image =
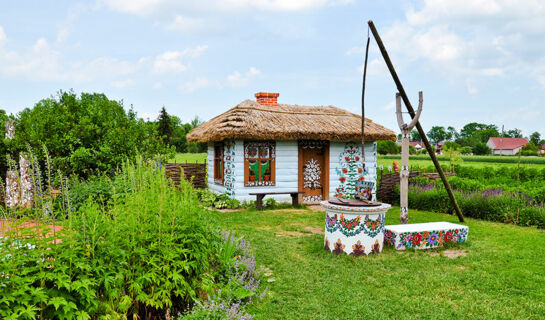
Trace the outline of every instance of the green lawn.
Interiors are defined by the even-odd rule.
[[[205,153],[177,153],[174,158],[175,159],[171,159],[172,162],[185,163],[185,162],[192,163],[198,162],[203,164],[206,160],[207,154]]]
[[[443,255],[444,250],[398,252],[388,246],[381,255],[356,258],[349,256],[336,256],[323,249],[324,212],[305,209],[267,210],[260,212],[253,209],[233,212],[212,212],[213,218],[221,228],[235,230],[249,240],[254,248],[258,264],[273,271],[266,284],[270,290],[268,295],[260,302],[251,306],[249,311],[258,319],[449,319],[457,318],[524,319],[545,318],[545,233],[536,229],[469,219],[466,224],[470,227],[468,242],[452,248],[466,251],[467,255],[452,259]],[[458,222],[455,217],[443,214],[410,210],[411,223],[438,221]],[[386,224],[398,224],[399,208],[392,208],[387,215]]]

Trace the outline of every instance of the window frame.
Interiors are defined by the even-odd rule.
[[[276,162],[276,143],[273,141],[244,141],[244,183],[245,187],[254,187],[275,186],[276,184],[275,166]],[[261,171],[261,161],[265,160],[270,161],[270,177],[269,181],[250,181],[249,176],[249,172],[250,170],[249,165],[250,161],[258,161],[259,170]],[[249,148],[257,146],[258,150],[257,157],[249,157]],[[269,147],[269,157],[261,157],[260,147]],[[258,177],[262,175],[258,172],[256,176]]]
[[[223,142],[217,142],[215,143],[214,144],[214,174],[213,178],[215,184],[223,185],[224,184],[225,174],[225,161],[224,156],[225,150],[225,146]],[[220,165],[221,169],[222,170],[218,170],[218,164]]]

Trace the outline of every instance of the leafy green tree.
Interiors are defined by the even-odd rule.
[[[522,132],[520,129],[515,128],[507,131],[504,136],[507,137],[517,138],[521,138],[523,137]]]
[[[461,147],[458,143],[454,142],[447,141],[443,146],[443,150],[445,147],[448,148],[455,150],[459,150]]]
[[[448,136],[447,132],[444,127],[440,126],[433,126],[427,133],[427,135],[430,139],[433,145],[434,144],[435,145],[442,141],[446,140]]]
[[[173,155],[173,150],[169,149],[157,136],[157,132],[154,123],[147,123],[143,120],[137,118],[137,114],[130,108],[127,112],[120,101],[109,100],[104,94],[92,93],[82,93],[79,97],[73,91],[67,92],[60,91],[57,96],[39,101],[33,108],[26,108],[17,115],[14,148],[18,151],[26,150],[27,143],[31,146],[39,159],[43,159],[42,146],[46,146],[52,158],[55,168],[60,170],[67,175],[74,174],[86,176],[98,170],[105,173],[113,173],[123,160],[135,158],[137,154],[141,154],[145,159],[151,159],[163,154],[163,158]]]
[[[422,140],[419,133],[416,129],[413,129],[410,134],[410,141],[417,142],[415,141],[420,141]]]
[[[171,140],[173,134],[172,121],[166,110],[167,109],[163,106],[161,110],[158,118],[157,123],[158,124],[157,129],[159,137],[163,138],[167,142]]]
[[[473,148],[473,153],[476,155],[487,155],[492,153],[492,151],[485,143],[479,142],[481,143],[477,143]]]
[[[461,138],[460,141],[458,139],[455,141],[462,145],[476,146],[479,143],[486,143],[490,137],[500,137],[497,126],[493,125],[489,125],[480,123],[472,122],[464,126],[460,132],[459,138]],[[464,141],[463,144],[459,142]]]
[[[538,132],[534,132],[530,135],[529,140],[529,141],[533,143],[535,146],[540,145],[541,137],[540,133]]]
[[[409,153],[410,155],[414,155],[417,154],[417,151],[415,147],[411,145],[409,145]]]
[[[458,137],[459,135],[455,128],[451,126],[450,125],[447,129],[447,135],[446,140],[451,141],[455,141]]]
[[[378,141],[377,144],[377,152],[380,154],[397,154],[400,152],[400,148],[395,142],[390,140],[385,140],[387,141]]]

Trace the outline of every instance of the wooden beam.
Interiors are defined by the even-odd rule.
[[[388,68],[392,76],[398,90],[411,117],[415,118],[416,114],[410,102],[401,82],[398,77],[384,45],[372,20],[368,20],[368,25],[375,39]],[[434,149],[429,142],[420,122],[416,122],[416,127],[437,170],[440,176],[451,201],[452,202],[460,222],[464,222],[464,217],[458,205],[448,181],[437,159]]]

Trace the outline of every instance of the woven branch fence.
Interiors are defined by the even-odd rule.
[[[168,178],[171,179],[176,186],[180,184],[181,172],[183,171],[185,179],[191,182],[195,188],[206,188],[207,185],[206,180],[206,164],[202,163],[169,163],[165,165],[165,171]]]

